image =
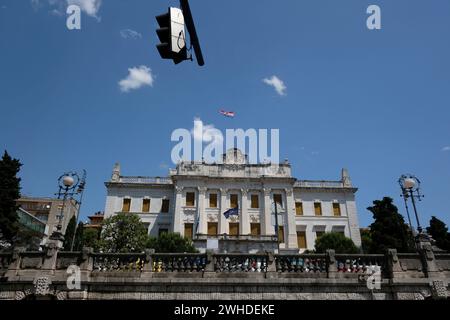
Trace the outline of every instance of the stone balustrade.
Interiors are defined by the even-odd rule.
[[[204,272],[207,264],[207,256],[203,254],[152,254],[151,257],[151,271],[159,273],[166,272]]]
[[[214,261],[214,270],[217,272],[267,272],[268,260],[268,256],[264,254],[235,254],[231,253],[229,254],[217,254],[213,255]]]
[[[11,263],[12,259],[12,253],[0,253],[0,276],[2,276],[8,269]]]
[[[326,274],[328,269],[327,255],[323,254],[303,254],[299,255],[276,255],[275,257],[276,271],[281,273],[286,272],[302,273],[306,273],[310,274],[319,273]]]
[[[373,273],[379,270],[386,279],[404,276],[415,278],[427,278],[426,271],[431,269],[425,265],[429,260],[423,259],[419,253],[395,253],[395,259],[387,254],[334,254],[334,250],[330,250],[325,254],[272,254],[211,253],[204,254],[174,253],[155,253],[149,249],[144,253],[94,253],[87,248],[80,252],[55,252],[53,256],[45,252],[30,252],[0,253],[0,270],[4,273],[13,268],[18,274],[22,270],[41,270],[47,265],[46,269],[65,270],[70,266],[82,266],[84,270],[95,273],[110,272],[135,272],[137,277],[141,273],[203,273],[207,272],[222,273],[273,273],[272,278],[278,274],[302,274],[312,278],[321,277],[334,278],[340,274],[353,275]],[[437,264],[438,271],[448,274],[450,270],[450,254],[437,254],[433,263]]]
[[[32,296],[45,297],[49,296],[60,299],[246,299],[420,299],[432,297],[438,299],[447,298],[450,275],[450,253],[432,253],[426,248],[416,253],[398,253],[393,249],[384,254],[371,255],[361,254],[336,254],[332,249],[323,254],[305,254],[271,253],[253,254],[231,253],[185,253],[165,254],[147,250],[142,253],[95,253],[88,247],[79,252],[61,252],[54,246],[49,246],[44,252],[26,252],[19,248],[9,253],[0,253],[0,299],[22,299]],[[70,288],[66,283],[74,270],[80,270],[80,288]]]
[[[370,254],[372,255],[361,255],[353,254],[351,255],[336,255],[337,271],[345,273],[354,273],[358,274],[370,272],[372,273],[375,272],[378,268],[383,271],[386,270],[386,260],[384,255]]]
[[[90,256],[91,259],[93,259],[93,271],[102,272],[119,272],[123,271],[136,272],[142,272],[144,268],[144,264],[146,259],[146,254],[118,253],[95,253]]]

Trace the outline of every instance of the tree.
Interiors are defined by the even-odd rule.
[[[73,251],[81,251],[84,245],[84,226],[83,222],[79,222],[79,223],[76,230],[75,235],[73,247]]]
[[[89,247],[94,249],[94,251],[97,251],[99,247],[99,236],[100,234],[98,229],[92,228],[86,228],[83,232],[83,246],[85,247]]]
[[[364,253],[370,253],[373,246],[373,242],[371,237],[370,230],[362,230],[361,233],[361,240],[362,244],[361,246]]]
[[[448,233],[448,229],[444,222],[440,220],[434,216],[432,216],[429,227],[427,227],[427,233],[431,235],[432,237],[436,242],[436,246],[443,250],[450,251],[450,234]]]
[[[74,215],[70,220],[66,228],[66,229],[64,237],[63,247],[64,251],[70,251],[71,249],[72,244],[74,236],[76,229],[76,218]]]
[[[393,199],[389,197],[385,197],[381,200],[377,200],[373,201],[373,206],[366,209],[373,213],[374,222],[370,226],[370,237],[372,241],[370,253],[385,253],[387,249],[397,249],[398,252],[410,252],[414,251],[414,244],[411,233],[401,214],[399,214],[398,209],[393,203]]]
[[[341,233],[335,232],[332,232],[324,234],[316,240],[315,245],[315,249],[317,253],[325,253],[329,249],[334,249],[335,253],[342,254],[351,254],[358,253],[358,249],[352,240]]]
[[[18,218],[17,214],[18,206],[16,202],[20,197],[20,183],[21,179],[17,177],[17,175],[22,165],[18,159],[12,159],[6,150],[0,162],[0,238],[8,242],[12,242],[18,231]]]
[[[142,252],[145,247],[148,238],[147,234],[147,230],[137,214],[124,213],[120,213],[112,217],[105,219],[102,224],[103,228],[100,239],[99,248],[102,252]]]
[[[146,246],[148,248],[155,249],[155,252],[160,253],[193,253],[197,252],[191,240],[187,238],[183,237],[177,233],[162,233],[159,237],[155,238],[156,237],[149,237]]]

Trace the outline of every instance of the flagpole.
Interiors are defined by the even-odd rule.
[[[277,243],[278,252],[279,254],[279,231],[278,218],[277,203],[275,200],[274,204],[275,208],[275,231]]]
[[[199,218],[200,212],[198,212],[196,216],[196,220],[195,218],[196,221],[194,221],[195,225],[195,235],[198,240],[198,234]]]

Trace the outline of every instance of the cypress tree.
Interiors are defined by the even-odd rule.
[[[17,177],[17,175],[22,165],[18,159],[12,159],[6,150],[0,162],[0,238],[12,243],[18,231],[18,216],[17,214],[18,206],[16,202],[20,197],[20,183],[21,179]]]
[[[370,237],[372,241],[370,253],[383,253],[388,249],[397,249],[398,252],[412,252],[414,249],[414,243],[408,226],[405,222],[402,215],[398,212],[398,208],[393,203],[393,198],[385,197],[381,200],[377,200],[373,202],[373,206],[367,208],[373,215],[374,221],[370,226]]]
[[[76,226],[76,219],[74,215],[70,220],[67,226],[66,231],[64,237],[63,247],[64,251],[69,251],[71,250],[72,242],[74,237]]]
[[[440,220],[434,216],[432,216],[429,227],[427,227],[427,231],[432,237],[436,242],[436,246],[443,250],[445,250],[449,251],[450,249],[450,234],[448,233],[448,229],[444,222]]]
[[[73,247],[73,251],[81,251],[83,247],[84,243],[84,224],[81,222],[79,222],[79,223],[76,230],[75,235],[74,243]]]

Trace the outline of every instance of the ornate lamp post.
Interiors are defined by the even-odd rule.
[[[411,199],[417,224],[418,237],[423,236],[423,230],[420,224],[416,204],[416,199],[420,201],[423,196],[420,193],[420,180],[413,175],[409,174],[403,174],[399,179],[399,184],[402,190],[402,195],[401,195],[404,199],[410,225],[412,232],[412,225],[411,220],[409,215],[409,211],[407,201],[409,199]]]
[[[76,194],[75,190],[80,182],[80,178],[76,172],[67,172],[62,175],[58,178],[59,190],[57,194],[59,199],[63,198],[63,201],[60,212],[58,216],[58,224],[56,228],[50,237],[51,240],[60,241],[64,241],[64,236],[62,232],[62,224],[64,213],[65,206],[67,198]]]

